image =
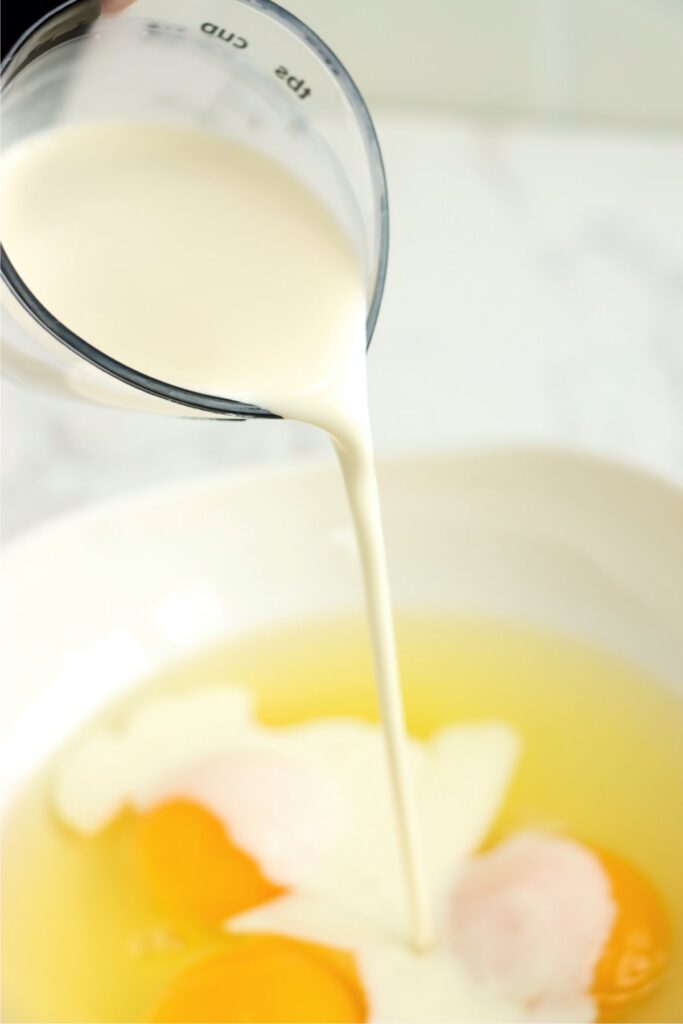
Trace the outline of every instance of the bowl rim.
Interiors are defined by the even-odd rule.
[[[0,545],[0,562],[4,584],[8,572],[18,570],[23,559],[31,557],[31,549],[59,536],[62,532],[90,526],[99,520],[136,509],[146,512],[156,504],[164,504],[173,499],[187,499],[193,493],[208,493],[261,484],[269,479],[278,480],[294,477],[305,479],[339,472],[334,457],[327,455],[308,459],[292,458],[274,463],[231,466],[224,471],[212,471],[159,483],[113,496],[97,499],[82,506],[66,510],[18,533]],[[541,466],[554,463],[568,470],[573,469],[631,483],[680,505],[683,525],[683,482],[638,463],[574,447],[548,444],[484,444],[459,448],[376,456],[381,494],[383,477],[396,473],[411,472],[428,467],[448,474],[456,467],[501,462]]]

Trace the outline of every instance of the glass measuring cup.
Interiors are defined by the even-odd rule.
[[[106,120],[180,124],[223,135],[261,150],[287,167],[328,205],[353,241],[367,287],[367,338],[370,343],[382,298],[388,249],[388,214],[385,178],[378,141],[367,107],[347,71],[328,47],[299,20],[269,0],[210,0],[189,4],[183,0],[138,0],[115,14],[102,14],[98,0],[72,0],[51,12],[20,39],[3,64],[3,145],[6,150],[29,136],[61,125]],[[113,359],[93,345],[93,339],[79,337],[47,309],[12,264],[12,253],[2,246],[3,370],[8,376],[37,387],[106,404],[175,414],[226,418],[273,417],[268,410],[226,398],[185,389],[176,382],[159,380]]]

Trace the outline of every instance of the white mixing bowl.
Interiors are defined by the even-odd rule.
[[[5,794],[93,710],[178,655],[256,626],[361,607],[359,575],[339,473],[332,464],[195,480],[70,516],[17,540],[5,553],[2,618],[4,667],[2,688],[3,786]],[[381,484],[396,607],[493,613],[557,628],[623,655],[683,688],[683,493],[668,484],[621,466],[566,453],[506,452],[406,459],[383,465]]]

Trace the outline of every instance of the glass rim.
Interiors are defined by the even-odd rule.
[[[0,243],[0,277],[23,309],[58,341],[100,370],[124,383],[155,397],[202,412],[240,419],[249,418],[277,419],[282,417],[257,405],[183,388],[139,371],[107,355],[69,329],[44,306],[27,285],[12,263],[4,247]],[[357,121],[364,147],[379,216],[379,243],[372,296],[366,318],[366,351],[370,345],[378,317],[385,285],[389,242],[389,217],[386,174],[378,138],[371,114],[355,81],[331,48],[300,19],[272,0],[236,0],[273,18],[299,38],[329,70],[337,81]],[[63,17],[74,8],[84,4],[84,0],[66,0],[32,24],[14,44],[2,62],[0,69],[3,80],[18,53],[38,31],[56,17]]]

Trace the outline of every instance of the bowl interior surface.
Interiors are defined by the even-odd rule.
[[[339,472],[333,464],[198,479],[116,502],[59,520],[15,542],[5,553],[1,620],[3,636],[3,790],[6,795],[83,721],[112,698],[181,655],[258,627],[363,608],[359,569]],[[380,466],[382,498],[395,606],[402,609],[450,611],[499,616],[560,630],[621,655],[683,689],[683,493],[662,481],[602,460],[555,452],[503,451],[485,453],[406,458]]]

